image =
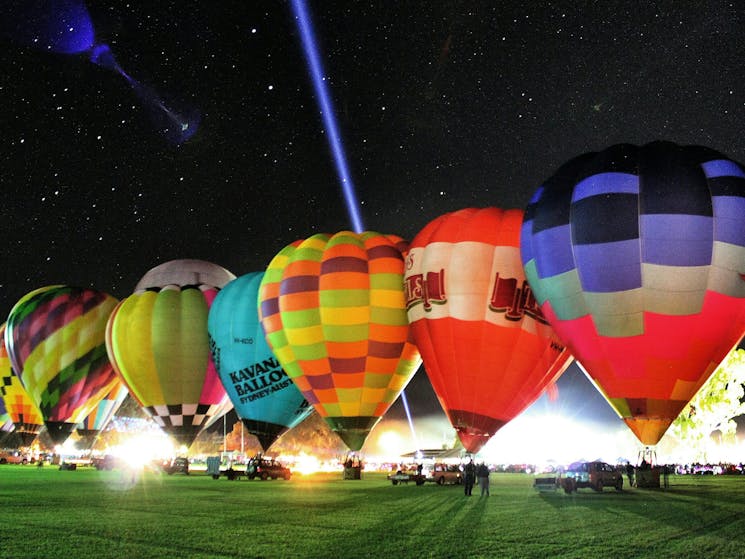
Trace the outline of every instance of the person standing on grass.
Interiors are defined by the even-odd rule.
[[[481,495],[482,497],[485,493],[487,497],[490,495],[489,486],[489,476],[490,474],[489,467],[483,462],[479,464],[476,470],[476,474],[481,491]]]
[[[475,466],[472,459],[469,459],[469,461],[464,468],[464,492],[466,496],[471,496],[474,483],[475,483]]]
[[[635,482],[635,469],[633,465],[629,462],[627,462],[626,469],[626,473],[628,478],[629,486],[629,487],[633,487]]]

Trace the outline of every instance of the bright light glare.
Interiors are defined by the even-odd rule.
[[[398,432],[393,430],[387,430],[382,432],[378,439],[378,449],[383,456],[396,457],[406,452],[412,450],[404,448],[404,440]]]
[[[561,416],[551,415],[529,416],[522,415],[513,420],[500,430],[483,448],[479,456],[492,463],[515,464],[542,464],[549,463],[568,464],[574,461],[599,459],[611,463],[615,463],[621,458],[635,460],[639,444],[624,424],[613,430],[601,429],[590,423],[581,423]]]
[[[134,436],[123,444],[110,449],[110,454],[119,457],[132,467],[139,468],[157,459],[174,456],[174,449],[173,445],[168,437],[162,433],[154,431],[139,434]]]
[[[303,475],[308,475],[321,471],[321,463],[313,456],[308,455],[304,453],[300,453],[295,459],[293,471]]]

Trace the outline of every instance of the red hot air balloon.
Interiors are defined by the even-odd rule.
[[[526,273],[544,313],[598,388],[643,444],[655,446],[686,404],[745,333],[745,173],[742,166],[709,148],[655,142],[641,147],[625,144],[577,157],[564,165],[536,191],[526,211],[521,247]]]
[[[466,450],[474,454],[504,425],[519,414],[540,396],[544,389],[561,374],[569,363],[569,355],[544,318],[527,283],[520,258],[519,247],[522,210],[478,209],[469,208],[443,215],[429,223],[413,240],[408,257],[405,280],[408,314],[415,342],[421,353],[427,374],[435,392]]]

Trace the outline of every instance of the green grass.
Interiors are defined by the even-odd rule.
[[[745,557],[745,477],[673,477],[668,490],[627,489],[620,493],[608,488],[601,494],[585,489],[569,496],[562,493],[539,494],[533,490],[531,476],[512,474],[492,475],[492,497],[464,496],[461,486],[413,485],[392,486],[382,474],[364,473],[361,481],[343,481],[339,475],[294,476],[291,481],[240,481],[214,480],[203,474],[165,476],[149,472],[132,488],[123,473],[81,469],[74,471],[8,465],[0,467],[0,558],[84,559],[89,558],[284,558],[383,559],[504,557],[509,558],[680,558]]]

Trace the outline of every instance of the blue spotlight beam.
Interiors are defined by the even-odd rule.
[[[402,390],[401,395],[402,402],[405,410],[408,422],[416,450],[420,450],[418,440],[414,426],[412,417],[409,406],[407,396],[406,398],[405,390]]]
[[[319,55],[310,17],[308,13],[305,0],[292,0],[291,5],[300,34],[304,51],[316,97],[326,130],[329,146],[332,153],[337,173],[341,186],[349,218],[355,232],[360,233],[364,230],[354,185],[348,167],[328,89],[323,78],[323,70]]]

